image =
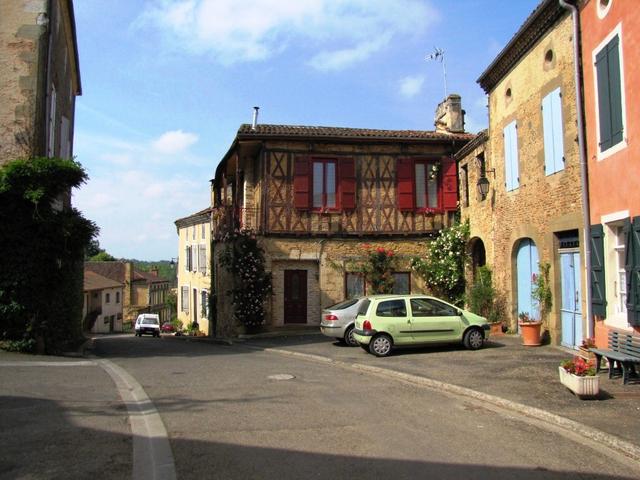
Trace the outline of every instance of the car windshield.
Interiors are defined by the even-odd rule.
[[[326,310],[342,310],[348,308],[352,306],[360,300],[358,299],[349,299],[333,305],[326,308]]]
[[[154,318],[145,318],[142,320],[142,324],[145,324],[158,325],[158,320]]]

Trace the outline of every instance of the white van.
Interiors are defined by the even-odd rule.
[[[146,333],[146,334],[150,334],[156,337],[160,337],[160,329],[159,314],[150,314],[147,313],[138,315],[135,325],[135,336],[141,336]]]

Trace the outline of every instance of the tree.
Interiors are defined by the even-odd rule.
[[[90,261],[98,261],[107,262],[116,261],[117,259],[103,250],[100,251],[100,252],[90,258]]]
[[[78,210],[67,207],[59,208],[59,200],[68,195],[71,189],[84,183],[89,179],[80,164],[72,160],[38,157],[34,158],[14,160],[0,167],[0,279],[0,340],[22,342],[25,348],[34,347],[40,352],[57,352],[82,337],[83,261],[85,251],[99,230],[94,223],[84,218]]]

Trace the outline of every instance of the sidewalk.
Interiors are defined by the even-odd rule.
[[[571,351],[551,346],[523,347],[519,337],[507,335],[495,338],[479,351],[469,351],[457,346],[448,346],[395,351],[391,357],[377,358],[361,349],[344,347],[322,336],[312,335],[272,338],[253,338],[245,341],[246,345],[261,348],[274,348],[329,358],[350,364],[370,366],[418,376],[445,383],[455,385],[549,412],[599,430],[640,447],[640,380],[634,378],[626,387],[620,378],[609,379],[606,371],[600,371],[600,396],[592,400],[582,400],[575,396],[559,382],[558,369],[560,362],[573,356]]]

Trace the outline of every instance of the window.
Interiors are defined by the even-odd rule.
[[[415,166],[415,181],[416,207],[418,210],[427,208],[432,209],[438,209],[438,202],[438,165],[434,162],[430,162],[416,161]]]
[[[394,279],[394,283],[392,293],[395,294],[411,294],[410,281],[410,272],[396,272],[392,274]]]
[[[545,175],[551,175],[564,169],[563,128],[561,94],[560,87],[545,96],[541,105],[543,120],[544,154],[545,160]]]
[[[614,237],[614,242],[613,249],[615,253],[614,256],[615,276],[614,283],[614,294],[616,298],[615,307],[615,314],[626,314],[627,312],[626,306],[627,298],[626,286],[627,288],[627,277],[625,267],[626,263],[625,248],[626,234],[623,226],[618,226],[613,229]]]
[[[206,224],[203,223],[201,226],[201,238],[204,239],[206,238]]]
[[[598,153],[603,153],[617,145],[624,146],[624,131],[623,84],[620,37],[620,26],[613,37],[595,53],[595,58],[594,62],[596,82],[598,133]]]
[[[364,296],[366,291],[366,289],[363,275],[359,273],[355,273],[347,272],[345,275],[345,297],[348,299]]]
[[[186,248],[185,246],[185,261],[184,263],[186,272],[187,271],[191,271],[192,265],[192,263],[191,246],[187,246]]]
[[[209,310],[208,292],[205,290],[202,291],[201,292],[201,317],[208,320]]]
[[[519,174],[518,155],[517,132],[517,125],[515,119],[503,129],[504,147],[506,190],[511,191],[519,187]]]
[[[457,169],[455,160],[448,158],[443,158],[439,160],[430,160],[407,158],[399,158],[396,167],[396,181],[397,203],[398,209],[402,211],[428,211],[453,210],[457,209],[458,194],[457,189]]]
[[[314,209],[332,209],[336,208],[336,162],[332,160],[313,160],[313,190],[312,195],[313,201],[312,205]]]
[[[115,303],[120,303],[120,292],[116,292]]]
[[[55,85],[52,84],[49,101],[48,135],[47,153],[49,157],[55,156],[56,131],[57,123],[57,94],[56,90]]]
[[[193,245],[189,247],[191,256],[190,263],[190,267],[189,271],[196,272],[198,268],[198,247],[197,245]]]
[[[463,185],[462,192],[462,204],[465,208],[469,206],[469,187],[468,168],[468,164],[461,167],[462,174],[461,175],[461,181]]]
[[[458,314],[457,310],[450,306],[434,299],[424,298],[419,298],[417,299],[411,299],[410,301],[412,316],[417,317],[430,317],[453,316],[457,316]]]
[[[105,303],[110,303],[110,293],[105,293]]]
[[[406,317],[406,305],[404,300],[390,300],[388,301],[383,301],[378,304],[376,311],[376,316],[387,317]]]
[[[198,271],[206,275],[207,269],[207,258],[206,245],[202,244],[198,246]]]
[[[187,313],[189,313],[189,287],[185,286],[184,286],[182,287],[181,288],[181,311]]]
[[[325,158],[297,157],[294,166],[294,205],[296,209],[307,210],[311,208],[318,211],[329,210],[350,210],[355,208],[356,196],[356,184],[355,163],[354,159],[349,157],[339,158]]]

